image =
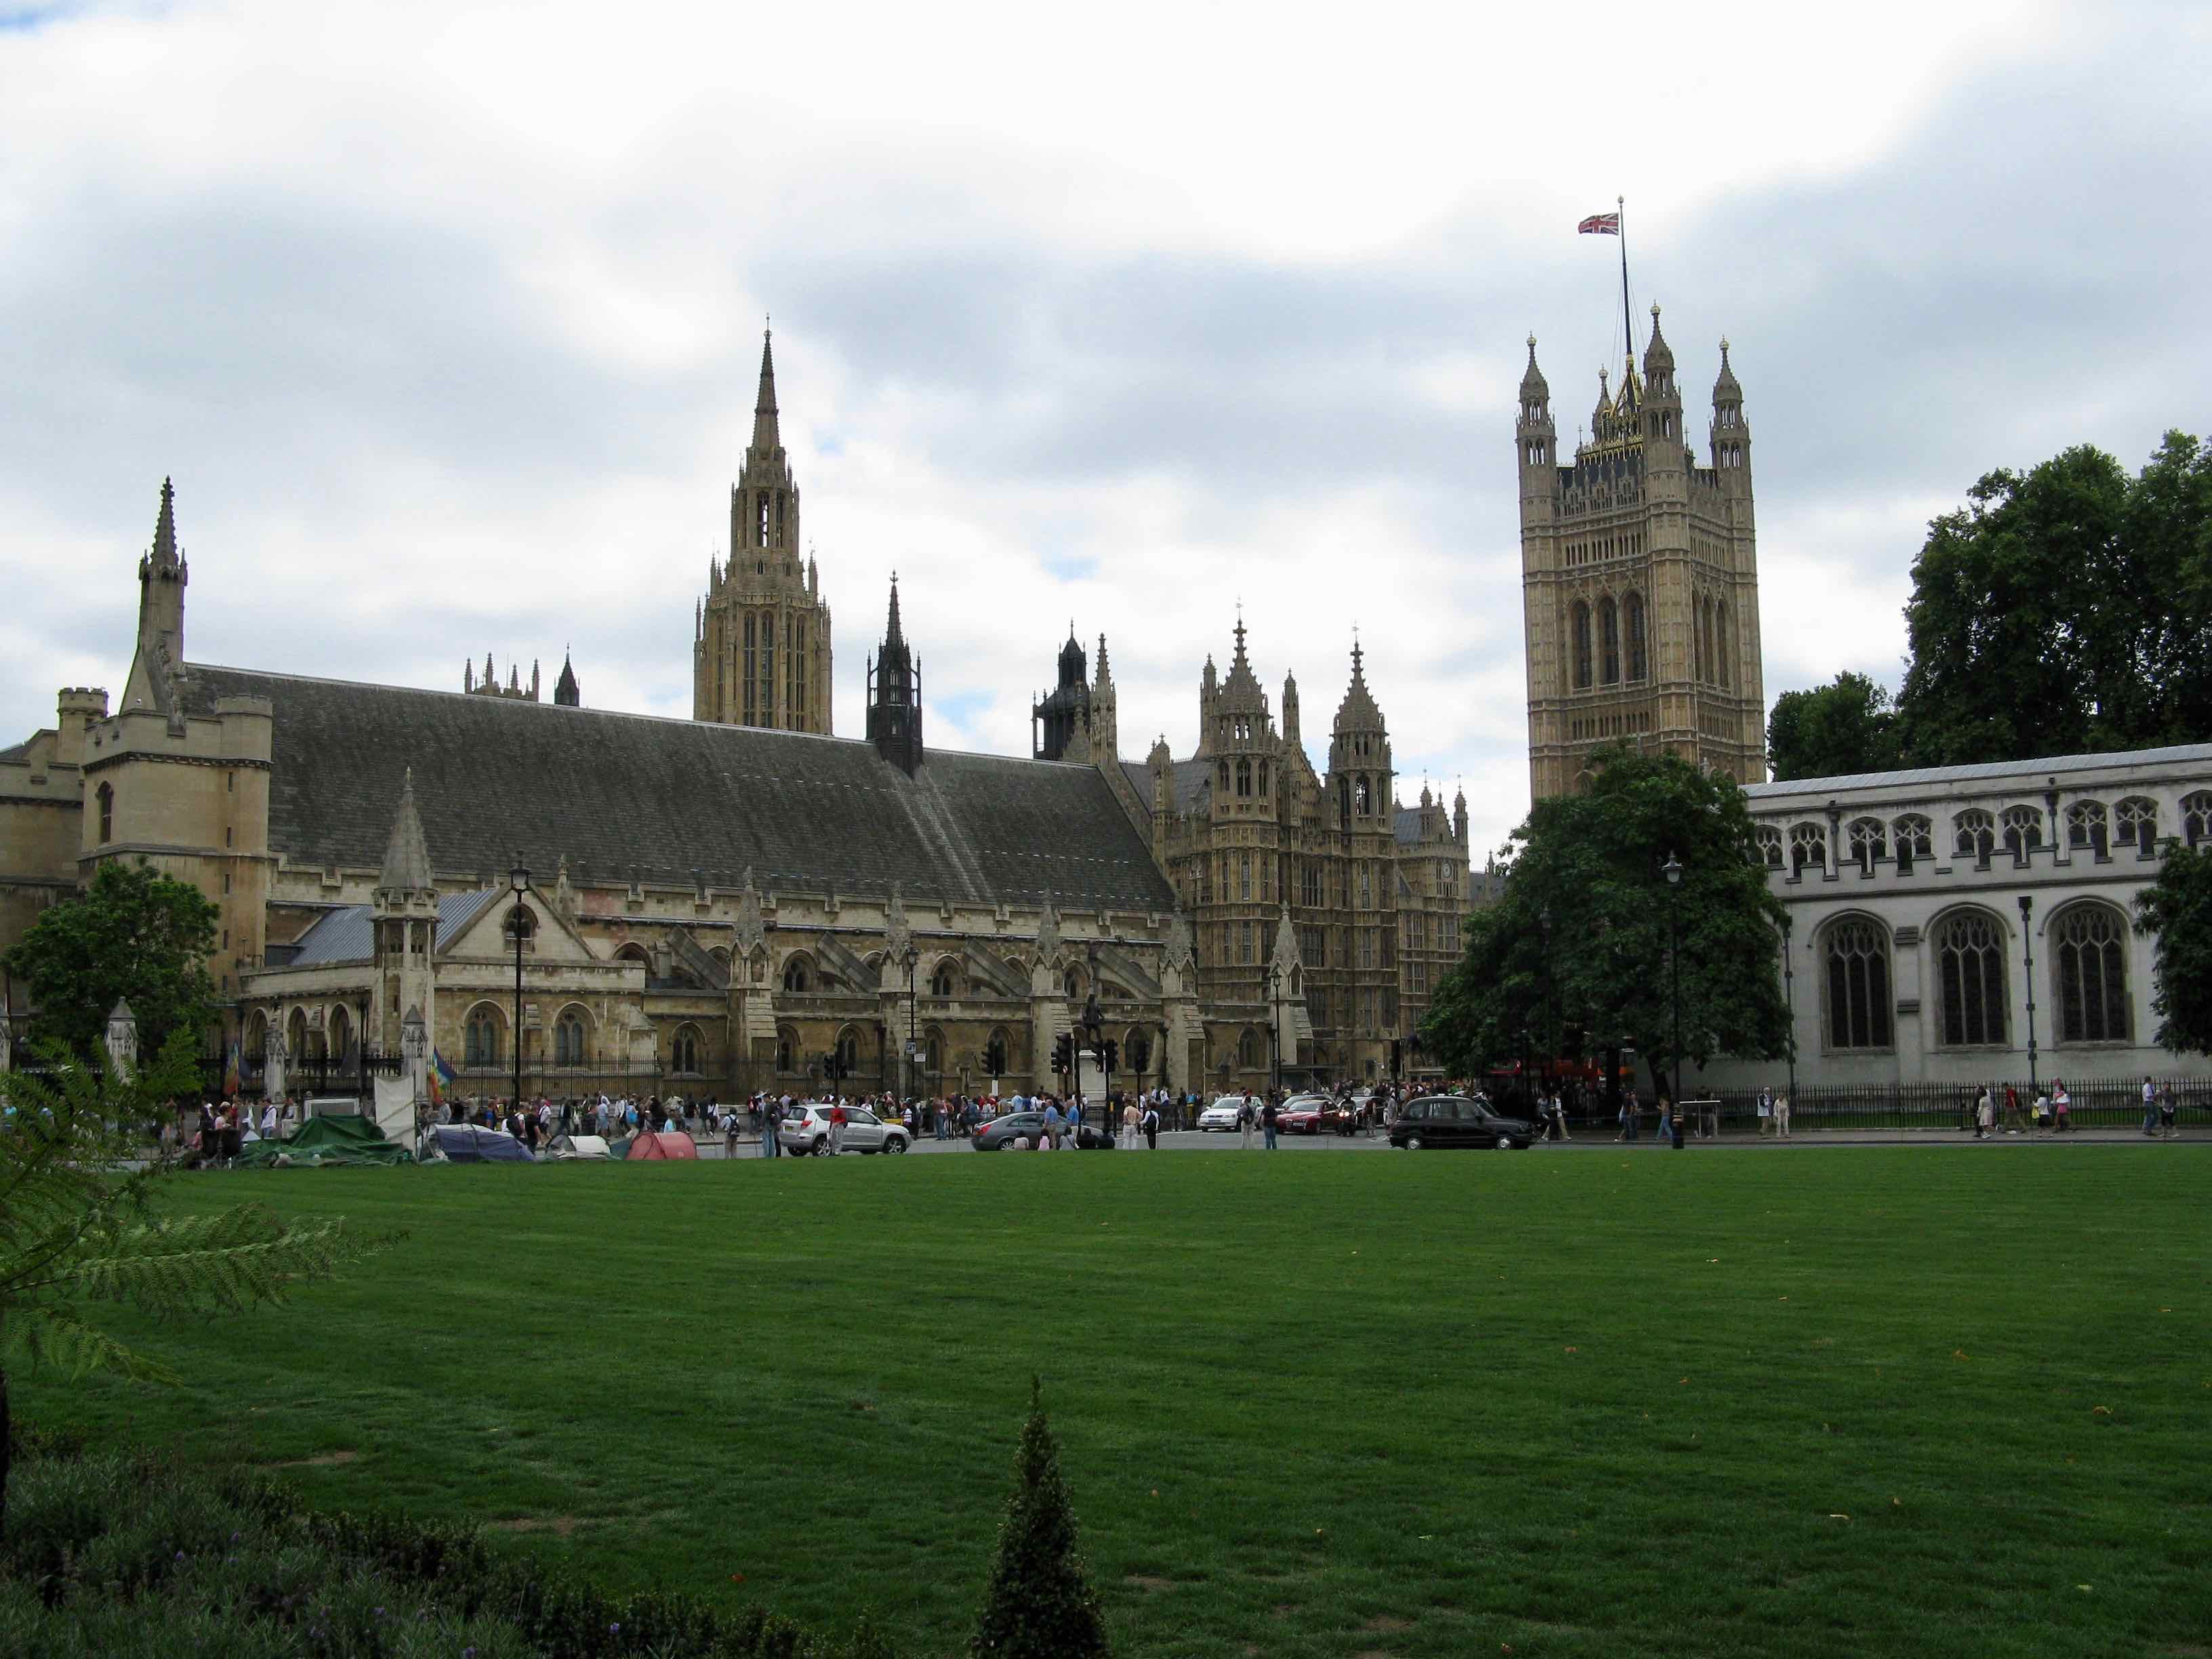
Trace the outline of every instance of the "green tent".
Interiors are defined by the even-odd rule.
[[[411,1152],[386,1139],[372,1121],[351,1114],[311,1117],[286,1140],[258,1140],[241,1150],[240,1166],[256,1168],[276,1167],[280,1158],[294,1167],[329,1167],[366,1164],[387,1165],[413,1162]]]

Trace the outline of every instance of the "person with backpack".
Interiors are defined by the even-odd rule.
[[[1140,1126],[1146,1140],[1148,1150],[1156,1151],[1161,1124],[1160,1114],[1156,1104],[1148,1101],[1141,1118]]]
[[[1254,1130],[1257,1127],[1258,1111],[1249,1087],[1238,1109],[1237,1119],[1240,1133],[1240,1150],[1252,1149]]]
[[[1278,1150],[1277,1131],[1278,1127],[1279,1109],[1274,1095],[1271,1091],[1260,1110],[1264,1135],[1264,1149],[1270,1151]]]

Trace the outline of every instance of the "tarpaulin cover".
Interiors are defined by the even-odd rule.
[[[672,1160],[697,1160],[696,1146],[688,1135],[672,1132],[641,1133],[631,1141],[625,1156],[630,1161],[659,1159]]]
[[[394,1164],[412,1162],[411,1152],[386,1139],[371,1122],[356,1115],[328,1115],[308,1118],[288,1139],[264,1139],[246,1146],[239,1158],[245,1167],[272,1167],[281,1156],[290,1166],[320,1167],[349,1164]]]
[[[550,1142],[549,1152],[555,1158],[586,1159],[608,1159],[611,1155],[607,1141],[599,1136],[559,1134]]]
[[[496,1161],[535,1162],[532,1152],[514,1137],[503,1132],[468,1125],[434,1125],[430,1132],[438,1152],[453,1163]]]

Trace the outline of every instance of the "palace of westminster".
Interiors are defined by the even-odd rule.
[[[831,611],[800,534],[799,491],[780,436],[773,361],[764,343],[752,437],[730,495],[730,540],[695,611],[691,720],[586,709],[572,664],[542,702],[539,677],[468,665],[454,693],[194,663],[185,651],[185,564],[167,483],[140,574],[138,635],[123,691],[62,690],[56,724],[0,752],[0,949],[109,860],[145,860],[199,887],[220,908],[214,975],[250,1091],[368,1052],[446,1062],[463,1094],[502,1094],[520,1045],[526,1090],[562,1095],[616,1087],[721,1096],[818,1085],[966,1091],[1049,1085],[1052,1048],[1095,996],[1126,1079],[1201,1091],[1285,1079],[1360,1081],[1431,1072],[1413,1038],[1432,990],[1459,957],[1462,924],[1504,878],[1471,864],[1467,800],[1401,802],[1388,727],[1355,644],[1317,768],[1305,746],[1295,675],[1270,699],[1237,623],[1226,672],[1205,662],[1191,745],[1124,758],[1106,642],[1063,644],[1024,758],[927,748],[922,659],[902,630],[896,580],[868,670],[864,737],[833,735]],[[1648,347],[1601,386],[1588,437],[1565,462],[1532,338],[1516,417],[1532,794],[1584,787],[1591,751],[1622,740],[1680,756],[1745,786],[1773,889],[1798,925],[1781,937],[1801,1054],[1840,1080],[1892,1083],[1970,1079],[2035,1050],[2039,989],[2048,1046],[2100,1068],[2148,1066],[2150,955],[2125,918],[2163,846],[2212,836],[2212,746],[1785,783],[1766,782],[1750,428],[1723,341],[1704,460],[1692,449],[1672,353],[1654,307]],[[0,1013],[0,1066],[24,1025],[19,988]],[[1723,1062],[1710,1085],[1770,1079]]]

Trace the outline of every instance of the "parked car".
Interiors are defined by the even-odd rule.
[[[1330,1109],[1332,1104],[1325,1096],[1309,1094],[1291,1097],[1278,1109],[1277,1125],[1279,1133],[1316,1135],[1322,1132],[1324,1116]]]
[[[1528,1121],[1499,1115],[1481,1102],[1464,1097],[1433,1096],[1411,1101],[1403,1107],[1389,1132],[1391,1146],[1413,1151],[1477,1146],[1526,1150],[1533,1142],[1536,1130]]]
[[[972,1145],[979,1152],[1012,1149],[1017,1139],[1027,1139],[1033,1146],[1043,1131],[1044,1115],[1038,1112],[1012,1112],[1005,1114],[977,1127],[971,1135]]]
[[[778,1125],[779,1139],[784,1151],[798,1155],[829,1153],[832,1130],[830,1103],[806,1103],[792,1105]],[[847,1105],[841,1147],[843,1152],[902,1153],[908,1150],[910,1137],[902,1125],[881,1120],[866,1107]]]
[[[1238,1126],[1238,1119],[1244,1104],[1244,1097],[1239,1094],[1221,1096],[1200,1113],[1197,1127],[1201,1131],[1235,1130]]]

